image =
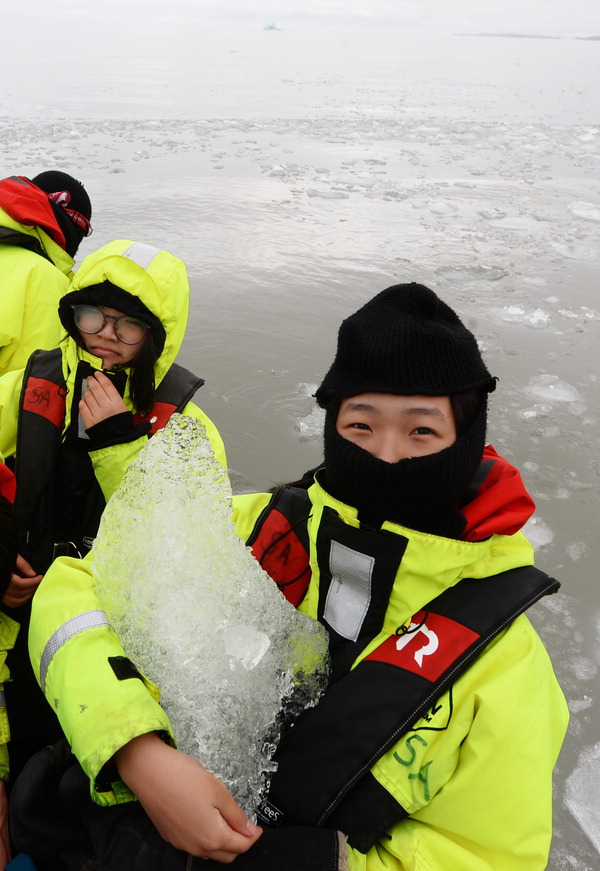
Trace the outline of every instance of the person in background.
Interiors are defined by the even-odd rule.
[[[101,608],[90,565],[58,559],[37,591],[30,636],[31,663],[50,703],[60,697],[57,713],[77,763],[50,749],[33,760],[19,783],[15,827],[21,844],[56,857],[61,848],[38,834],[50,831],[43,807],[52,806],[83,853],[110,871],[216,869],[225,860],[241,871],[541,871],[546,867],[552,834],[552,773],[566,730],[569,713],[546,650],[524,611],[559,584],[534,566],[533,549],[521,530],[535,508],[516,468],[486,443],[487,400],[496,385],[483,360],[475,338],[454,312],[428,288],[414,283],[388,287],[341,324],[336,357],[315,396],[325,411],[324,464],[300,481],[270,492],[233,497],[237,532],[291,603],[328,628],[332,666],[330,683],[320,700],[284,732],[275,756],[278,766],[257,816],[265,831],[241,856],[224,822],[197,811],[202,803],[213,808],[200,764],[174,749],[169,721],[143,680],[119,682],[111,672],[110,660],[125,655],[113,630],[66,631],[81,615]],[[140,802],[115,806],[126,796],[125,783]],[[89,790],[98,805],[84,801]]]
[[[61,171],[45,171],[30,180],[20,175],[0,180],[0,294],[2,313],[0,320],[0,374],[24,368],[30,354],[38,348],[51,349],[58,345],[63,331],[57,316],[58,301],[67,291],[76,253],[83,237],[90,235],[92,209],[89,197],[81,182]]]
[[[7,743],[10,735],[4,695],[4,685],[9,677],[6,661],[7,653],[14,645],[18,631],[18,625],[6,615],[0,612],[0,869],[4,868],[10,859],[10,841],[8,823],[8,803],[5,783],[9,774],[8,748]],[[15,492],[15,481],[13,473],[2,462],[0,457],[0,598],[7,591],[17,554],[17,542],[16,525],[12,508]]]
[[[163,426],[175,410],[203,421],[220,462],[225,463],[223,443],[214,425],[190,399],[204,381],[175,363],[186,329],[189,300],[189,284],[184,263],[169,252],[128,240],[115,240],[84,259],[58,309],[66,338],[52,351],[36,351],[29,359],[25,371],[9,372],[0,379],[0,450],[4,457],[14,457],[17,486],[15,512],[19,534],[19,555],[3,600],[5,612],[23,626],[8,662],[12,679],[6,690],[12,727],[11,780],[35,750],[60,736],[60,727],[36,685],[27,654],[27,631],[31,598],[53,559],[60,554],[84,556],[91,548],[106,502],[151,434]]]

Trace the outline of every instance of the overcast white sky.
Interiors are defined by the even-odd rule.
[[[214,13],[259,17],[277,23],[298,14],[346,18],[353,16],[369,19],[388,19],[420,26],[431,26],[444,29],[466,29],[473,31],[503,30],[567,34],[600,34],[600,0],[219,0],[189,0],[195,8]]]
[[[212,18],[251,19],[261,24],[272,23],[285,27],[305,18],[351,22],[369,21],[378,22],[384,21],[400,26],[459,32],[515,32],[557,36],[580,35],[600,35],[600,0],[55,0],[51,5],[45,0],[23,0],[16,4],[10,4],[2,15],[11,22],[23,18],[31,25],[50,14],[54,19],[58,17],[112,15],[117,27],[119,20],[128,22],[131,9],[137,16],[142,8],[147,15],[160,10],[161,18],[181,14]]]

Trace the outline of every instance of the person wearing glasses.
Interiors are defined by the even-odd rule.
[[[6,694],[12,722],[18,724],[11,745],[11,771],[15,774],[34,751],[61,732],[55,717],[46,704],[32,675],[27,654],[27,630],[31,597],[56,555],[83,557],[90,551],[106,502],[121,480],[125,471],[153,433],[165,425],[173,411],[196,417],[205,425],[218,459],[225,465],[224,446],[215,426],[190,399],[204,381],[174,362],[184,337],[188,317],[189,287],[185,264],[167,251],[127,240],[115,240],[85,258],[59,305],[59,317],[67,334],[57,349],[32,353],[24,372],[11,372],[0,378],[0,454],[5,457],[14,456],[17,485],[15,512],[19,533],[19,556],[3,601],[4,610],[23,627],[8,662],[12,678]]]
[[[60,299],[68,290],[76,253],[83,238],[91,234],[91,202],[83,184],[67,173],[51,170],[40,173],[31,180],[23,176],[14,176],[0,180],[0,288],[2,300],[2,317],[0,321],[0,376],[7,372],[22,369],[31,353],[38,348],[55,348],[60,339],[60,325],[57,315],[57,306]]]
[[[12,508],[15,486],[13,473],[0,461],[0,596],[7,588],[16,558],[17,546],[16,528]],[[5,706],[2,702],[4,686],[9,677],[7,665],[0,655],[0,868],[4,868],[10,860],[10,842],[8,816],[8,804],[5,785],[5,781],[8,775],[8,750],[6,742],[8,735],[8,720]],[[0,621],[0,650],[4,650],[13,645],[17,627],[13,622],[4,616]]]

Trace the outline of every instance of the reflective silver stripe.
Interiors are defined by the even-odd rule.
[[[329,566],[332,578],[325,603],[324,618],[335,631],[344,638],[356,641],[369,606],[371,597],[371,581],[375,561],[373,557],[351,549],[334,540],[331,544]]]
[[[43,692],[48,668],[54,656],[66,642],[79,633],[87,630],[111,625],[104,611],[96,609],[75,616],[64,623],[55,631],[46,644],[42,654],[40,665],[40,682]]]
[[[134,243],[121,255],[132,260],[145,269],[148,267],[151,262],[161,250],[152,246],[142,243]]]

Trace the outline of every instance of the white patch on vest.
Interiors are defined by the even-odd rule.
[[[353,641],[357,640],[371,600],[371,584],[375,558],[351,549],[333,540],[331,544],[329,566],[332,578],[325,604],[324,617],[328,624],[341,636]]]
[[[86,426],[80,413],[78,415],[78,438],[90,440],[89,436],[86,432]],[[81,398],[82,400],[89,389],[89,384],[86,377],[81,381]]]
[[[90,440],[90,438],[86,431],[86,426],[80,413],[79,412],[78,419],[78,438]]]
[[[123,254],[122,256],[134,261],[142,268],[147,269],[152,260],[159,254],[161,249],[158,249],[144,243],[133,243]]]

